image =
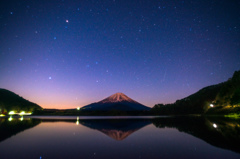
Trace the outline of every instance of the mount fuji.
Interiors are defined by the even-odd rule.
[[[130,98],[124,94],[122,93],[116,93],[98,102],[87,105],[81,108],[82,110],[97,111],[108,111],[113,110],[130,111],[144,111],[152,109]]]

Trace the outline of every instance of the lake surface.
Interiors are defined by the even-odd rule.
[[[18,117],[0,117],[0,159],[66,159],[109,158],[113,159],[143,158],[151,159],[158,158],[206,158],[240,158],[240,119],[218,118],[188,117],[48,117]]]

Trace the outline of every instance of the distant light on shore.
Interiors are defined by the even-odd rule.
[[[19,113],[19,115],[24,115],[25,113],[25,111],[21,111],[23,112]]]
[[[19,116],[27,115],[31,115],[33,113],[29,112],[27,113],[24,111],[19,112],[21,113],[16,113],[15,111],[11,111],[7,114],[12,115],[21,115]]]
[[[10,111],[9,114],[10,115],[12,115],[16,113],[14,111]]]
[[[214,122],[213,127],[216,128],[217,128],[217,126]]]

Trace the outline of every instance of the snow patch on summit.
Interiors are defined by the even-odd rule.
[[[124,102],[137,103],[137,102],[133,100],[124,94],[122,93],[118,93],[114,94],[103,100],[98,103],[109,103]]]

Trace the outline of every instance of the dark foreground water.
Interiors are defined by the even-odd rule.
[[[240,158],[240,120],[236,119],[220,118],[186,117],[131,118],[116,118],[78,117],[40,117],[25,118],[0,118],[0,159],[70,159],[105,158],[116,159],[116,158],[127,159],[144,158],[151,159],[156,158],[160,159],[169,158],[202,158],[206,159],[221,158]]]

